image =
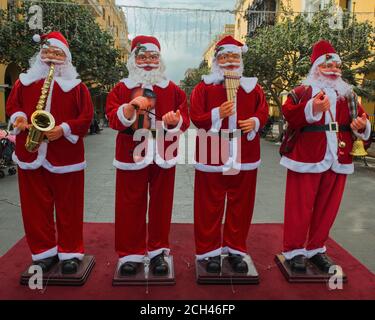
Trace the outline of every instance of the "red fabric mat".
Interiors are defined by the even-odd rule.
[[[27,244],[24,238],[0,258],[0,299],[159,299],[290,299],[375,299],[375,276],[363,265],[335,242],[330,239],[327,244],[329,254],[337,264],[342,266],[348,277],[348,283],[344,284],[343,290],[330,290],[326,284],[289,284],[285,279],[274,262],[274,254],[281,252],[282,236],[282,224],[255,224],[251,227],[248,242],[249,250],[260,275],[260,285],[197,285],[195,280],[193,224],[173,224],[171,230],[171,247],[174,257],[177,283],[175,286],[159,287],[146,287],[112,287],[111,283],[117,259],[114,249],[114,225],[109,223],[85,223],[84,230],[86,252],[96,256],[96,265],[86,284],[81,287],[59,287],[47,286],[44,291],[35,291],[19,284],[20,274],[30,262],[30,255]]]

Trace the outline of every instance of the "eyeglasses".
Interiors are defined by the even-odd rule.
[[[43,46],[42,51],[43,54],[51,54],[58,57],[65,57],[65,54],[63,50],[59,48],[56,48],[47,46]]]
[[[232,60],[230,59],[234,60],[238,60],[241,59],[241,55],[240,54],[232,53],[225,53],[218,55],[217,59],[223,61]]]
[[[331,67],[341,68],[342,66],[342,65],[341,61],[339,61],[333,56],[329,54],[327,54],[325,58],[325,62],[321,65],[325,68],[333,68]]]
[[[149,60],[153,62],[155,62],[159,60],[160,59],[160,55],[156,53],[152,54],[147,54],[141,53],[136,56],[136,59],[142,62]]]

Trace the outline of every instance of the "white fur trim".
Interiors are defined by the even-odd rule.
[[[75,172],[83,170],[87,167],[87,165],[86,161],[84,161],[80,163],[70,165],[62,166],[53,166],[49,161],[45,159],[43,162],[42,166],[47,170],[52,173],[61,174],[66,173]]]
[[[320,121],[323,115],[323,112],[316,113],[318,114],[314,116],[313,109],[313,103],[314,99],[310,99],[307,103],[304,110],[305,114],[306,121],[311,124],[312,123]]]
[[[40,146],[39,146],[37,158],[34,161],[29,163],[20,161],[16,155],[13,151],[12,158],[12,159],[21,169],[26,170],[33,170],[37,169],[42,166],[43,163],[45,159],[47,151],[47,144],[46,142],[42,142]]]
[[[242,53],[244,53],[248,52],[249,48],[248,48],[247,44],[245,44],[243,45],[241,51],[242,49]]]
[[[154,139],[148,137],[148,141],[147,152],[146,156],[144,157],[142,161],[132,163],[128,163],[119,161],[116,159],[114,159],[113,164],[117,169],[124,170],[140,170],[144,168],[153,163],[154,155]],[[148,133],[151,135],[151,132]]]
[[[174,167],[178,162],[180,158],[179,154],[178,156],[168,160],[163,159],[160,155],[159,152],[157,140],[155,140],[155,156],[154,154],[155,163],[160,167],[164,169],[168,169]]]
[[[68,260],[71,259],[76,258],[82,261],[84,257],[84,254],[80,253],[61,253],[59,252],[58,254],[60,261]]]
[[[315,68],[320,65],[326,61],[326,54],[325,54],[316,59],[316,60],[313,64],[312,68]],[[337,54],[330,53],[329,56],[330,54],[333,58],[333,61],[335,61],[339,63],[343,62],[342,61],[339,55]]]
[[[115,159],[114,158],[113,165],[115,168],[122,170],[140,170],[146,167],[153,162],[152,161],[152,159],[149,163],[145,162],[140,163],[142,164],[136,163],[131,163],[121,162]]]
[[[241,54],[242,52],[241,47],[236,45],[230,44],[226,45],[220,45],[221,48],[224,48],[218,52],[217,56],[220,56],[222,54],[231,52],[232,53],[237,53]]]
[[[39,34],[35,34],[32,36],[32,40],[37,43],[40,43],[41,41],[41,36]]]
[[[216,107],[211,110],[211,119],[212,125],[210,131],[216,133],[221,129],[223,119],[220,118],[220,107]]]
[[[27,120],[27,115],[23,112],[18,111],[18,112],[13,113],[10,118],[9,122],[9,126],[15,122],[18,117],[22,117]],[[19,128],[13,128],[13,129],[10,133],[14,135],[18,135],[21,131]]]
[[[165,121],[161,121],[163,129],[168,132],[171,133],[177,133],[179,132],[181,127],[183,123],[183,119],[181,115],[178,123],[179,124],[175,125],[177,126],[171,129],[167,129],[169,128],[165,127],[164,122]]]
[[[214,250],[203,254],[197,255],[196,254],[196,259],[199,260],[203,260],[211,257],[220,256],[222,252],[222,248],[221,247],[219,248]]]
[[[131,90],[139,86],[143,86],[141,87],[146,88],[152,90],[153,88],[153,86],[149,85],[143,85],[142,83],[138,83],[128,78],[123,78],[125,79],[121,79],[120,82],[124,83],[124,84],[127,88]],[[166,80],[168,79],[165,80],[160,82],[156,84],[155,85],[163,89],[167,88],[169,86],[170,80]]]
[[[242,255],[240,256],[245,256],[248,254],[245,252],[239,251],[231,248],[229,247],[223,247],[222,250],[222,254],[229,254],[227,253]]]
[[[60,77],[55,77],[54,79],[59,85],[63,92],[68,92],[70,91],[77,86],[82,82],[81,79],[77,79],[67,80]]]
[[[63,50],[67,57],[69,61],[73,60],[69,49],[63,42],[59,40],[54,38],[51,38],[47,40],[50,44],[51,45],[59,48]]]
[[[301,173],[321,173],[331,169],[335,172],[341,174],[350,174],[354,172],[354,168],[353,164],[340,164],[338,161],[338,146],[337,137],[335,132],[331,132],[325,131],[326,136],[327,146],[325,154],[323,160],[319,162],[315,163],[308,163],[296,161],[284,156],[281,159],[280,164],[285,167],[293,171]],[[336,111],[337,95],[335,91],[329,87],[324,90],[329,99],[330,103],[330,109],[332,113],[334,121],[336,118]],[[328,124],[332,121],[329,112],[325,112],[325,124]],[[321,89],[313,86],[313,96],[315,96]]]
[[[258,82],[258,78],[254,77],[241,77],[240,80],[240,84],[243,89],[246,93],[248,93],[252,92],[255,88]]]
[[[151,51],[160,52],[160,50],[158,46],[152,43],[141,43],[141,47],[142,46],[146,47],[146,51]],[[132,51],[132,53],[136,51],[137,47],[135,47]]]
[[[86,161],[76,164],[64,166],[54,166],[46,159],[47,149],[47,142],[42,142],[38,150],[38,155],[36,159],[32,162],[24,162],[20,161],[14,151],[12,157],[13,161],[23,170],[34,170],[40,168],[42,165],[46,169],[51,172],[60,174],[64,173],[80,171],[86,168]]]
[[[327,250],[325,246],[323,246],[323,247],[311,250],[306,250],[306,255],[308,258],[312,258],[314,256],[319,253],[325,253]]]
[[[285,258],[285,259],[289,260],[295,257],[295,256],[302,255],[306,257],[307,255],[306,249],[304,248],[300,248],[302,249],[297,249],[290,251],[286,252],[282,252],[282,254]]]
[[[163,253],[167,256],[170,254],[170,249],[168,248],[161,248],[156,250],[150,251],[148,253],[148,257],[151,259],[160,254]]]
[[[222,172],[222,173],[234,168],[243,171],[249,171],[257,169],[260,165],[261,164],[261,160],[251,163],[240,163],[236,162],[231,158],[226,164],[218,166],[209,165],[200,163],[195,163],[194,165],[195,169],[199,171],[211,173],[214,172]]]
[[[137,115],[135,111],[134,110],[133,116],[129,121],[124,115],[123,111],[126,104],[124,104],[120,106],[117,111],[117,116],[121,123],[126,127],[130,127],[136,120]]]
[[[16,120],[18,117],[22,117],[26,119],[27,121],[27,115],[23,112],[20,111],[13,113],[10,118],[10,123],[13,124]]]
[[[369,139],[371,134],[371,124],[369,120],[367,118],[366,127],[364,133],[360,133],[356,130],[353,130],[353,132],[356,137],[361,139],[365,141]]]
[[[258,82],[258,78],[254,77],[241,77],[240,80],[240,85],[245,92],[248,93],[252,92],[255,88]],[[215,74],[210,73],[212,74],[204,75],[202,77],[203,82],[208,85],[213,84],[218,84],[223,82],[224,81],[224,77],[222,76],[218,76]]]
[[[255,122],[255,127],[252,131],[247,134],[247,139],[248,141],[252,141],[256,136],[256,134],[259,130],[260,126],[260,123],[259,118],[255,117],[252,117],[249,119],[253,119]]]
[[[127,255],[129,256],[125,256],[119,259],[118,268],[119,269],[124,263],[129,262],[143,263],[145,258],[145,256],[143,255]]]
[[[79,138],[79,136],[71,133],[71,129],[69,125],[67,123],[63,122],[60,126],[61,126],[64,132],[64,136],[67,140],[73,144],[76,144],[78,142]]]
[[[57,255],[57,246],[54,247],[41,253],[37,254],[32,254],[32,259],[33,261],[37,261],[43,259],[49,258],[54,256]]]

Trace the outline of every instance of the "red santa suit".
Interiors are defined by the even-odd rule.
[[[169,241],[169,234],[173,203],[175,172],[175,166],[178,162],[177,151],[180,133],[186,130],[190,124],[188,113],[186,95],[173,81],[165,80],[152,86],[137,83],[128,78],[117,84],[107,97],[106,113],[108,118],[110,127],[117,131],[115,158],[113,164],[117,168],[116,175],[115,233],[115,247],[120,259],[120,264],[130,261],[135,262],[142,262],[147,253],[150,259],[163,252],[168,255],[170,250]],[[147,143],[146,154],[141,161],[134,161],[133,153],[137,145],[136,136],[126,130],[135,122],[135,117],[129,120],[123,115],[123,107],[132,100],[132,91],[142,87],[152,90],[156,95],[156,104],[152,111],[156,116],[151,115],[151,129],[158,129],[156,140],[150,136],[146,138]],[[165,128],[163,123],[159,121],[167,112],[180,110],[181,116],[180,121],[175,128]],[[146,222],[146,216],[148,208],[148,226]]]
[[[198,134],[196,142],[196,152],[194,202],[194,219],[196,250],[197,259],[200,260],[229,252],[234,254],[247,255],[246,240],[252,217],[255,197],[257,170],[260,164],[260,138],[258,132],[260,128],[264,126],[268,118],[268,107],[263,90],[257,83],[257,79],[241,77],[235,104],[235,113],[228,118],[220,119],[219,106],[227,100],[226,90],[222,82],[223,78],[213,73],[205,77],[194,89],[191,95],[191,104],[190,115],[192,121],[198,129]],[[238,120],[255,119],[256,126],[254,130],[245,135],[241,135],[238,129]],[[221,235],[222,220],[224,215],[225,201],[227,201],[223,235]],[[228,136],[237,130],[237,135],[230,137]],[[229,50],[236,50],[233,46],[229,46]]]
[[[350,153],[353,145],[352,131],[350,130],[351,118],[348,99],[338,95],[332,87],[313,86],[301,86],[295,89],[293,94],[289,96],[282,108],[283,115],[291,128],[302,130],[291,152],[283,156],[280,164],[288,169],[285,202],[284,241],[284,255],[288,260],[300,254],[310,258],[318,253],[322,253],[326,251],[325,243],[338,212],[344,190],[347,175],[354,173],[354,167]],[[314,47],[312,60],[314,64],[313,68],[324,62],[325,54],[332,54],[337,60],[339,58],[332,47],[324,44],[321,48],[319,44]],[[322,89],[328,97],[330,104],[330,111],[313,115],[313,99]],[[338,127],[339,133],[332,131],[309,131],[301,128],[312,125]],[[369,120],[365,130],[353,133],[366,141],[370,136],[371,128]],[[345,148],[338,148],[338,138],[346,144]],[[360,116],[365,112],[359,104],[358,115]]]
[[[61,261],[73,258],[82,259],[84,251],[82,234],[83,222],[84,176],[85,161],[83,139],[90,125],[93,114],[93,106],[88,89],[79,79],[69,80],[55,76],[51,84],[50,90],[46,103],[45,110],[51,113],[55,119],[57,125],[63,128],[64,136],[54,141],[42,142],[37,152],[33,153],[28,152],[25,148],[28,131],[19,132],[15,128],[16,138],[16,147],[13,156],[13,160],[18,166],[19,187],[22,213],[26,237],[32,253],[32,257],[34,261],[47,258],[58,254]],[[15,84],[7,101],[7,113],[10,117],[10,122],[14,123],[18,117],[25,117],[31,124],[30,117],[34,111],[40,97],[44,79],[35,79],[34,73],[21,74]],[[65,39],[50,38],[53,45],[69,50]],[[56,209],[56,217],[57,237],[55,230],[54,213]]]

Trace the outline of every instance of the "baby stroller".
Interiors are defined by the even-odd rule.
[[[17,171],[16,172],[16,167],[13,161],[12,160],[12,154],[15,148],[15,136],[10,134],[9,132],[4,130],[0,130],[0,179],[5,177],[7,171],[8,175],[15,175]]]

